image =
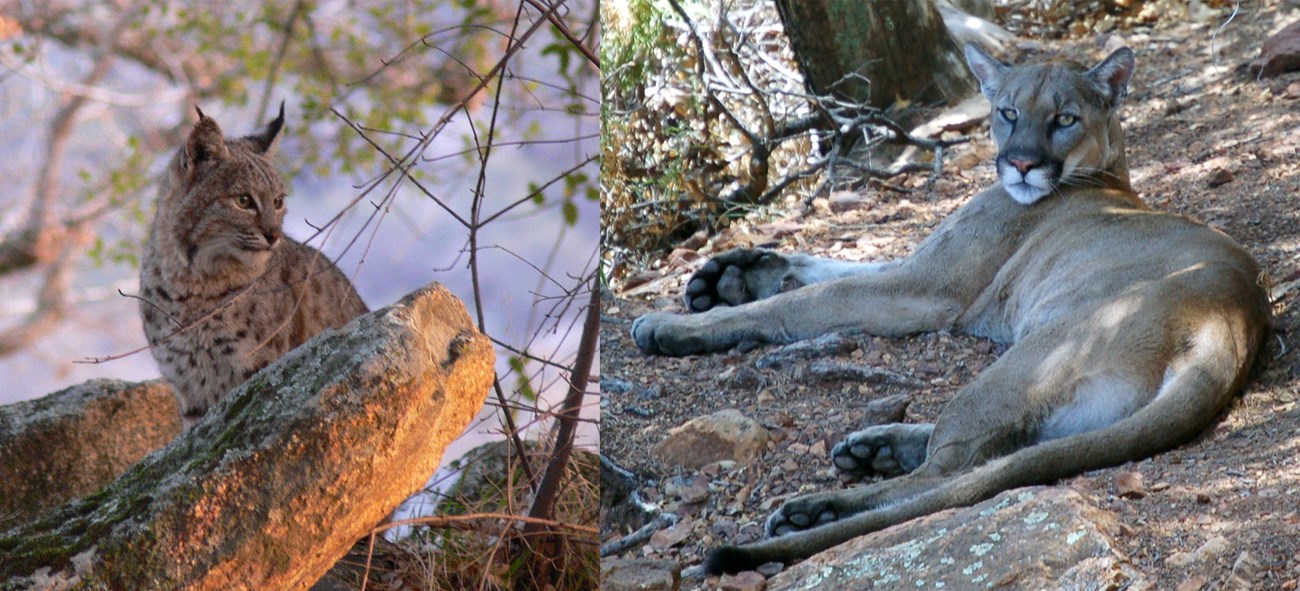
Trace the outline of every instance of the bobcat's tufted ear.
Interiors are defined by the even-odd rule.
[[[196,106],[199,117],[199,121],[191,131],[187,140],[185,148],[185,156],[181,164],[184,170],[191,171],[201,163],[225,159],[229,153],[221,130],[217,123],[212,118],[208,117]]]
[[[995,98],[1001,86],[1004,75],[1011,66],[993,57],[979,46],[973,43],[967,43],[964,47],[964,52],[968,65],[979,81],[982,93],[991,100]]]
[[[1086,75],[1100,86],[1112,106],[1118,105],[1127,94],[1127,84],[1135,70],[1135,59],[1133,51],[1126,47],[1120,47],[1099,64],[1088,71]]]
[[[282,100],[278,116],[255,133],[244,138],[251,144],[255,151],[268,157],[273,155],[278,145],[284,122],[284,103]]]

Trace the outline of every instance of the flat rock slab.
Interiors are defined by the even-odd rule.
[[[973,507],[945,511],[858,538],[817,555],[769,579],[768,591],[835,589],[1117,589],[1146,584],[1113,541],[1120,527],[1114,513],[1096,508],[1080,494],[1065,488],[1037,487],[1009,491]]]
[[[173,439],[181,432],[181,422],[175,398],[169,386],[160,381],[137,383],[100,379],[77,385],[38,399],[0,406],[0,516],[12,516],[14,521],[3,521],[5,528],[31,521],[44,512],[79,496],[90,493],[117,477],[129,466]]]
[[[74,501],[29,524],[0,534],[0,589],[295,591],[308,589],[362,536],[430,477],[447,445],[459,436],[481,407],[493,378],[494,351],[488,338],[476,331],[462,303],[441,286],[434,283],[381,310],[364,315],[340,329],[325,332],[263,370],[214,406],[200,422],[162,449],[147,456],[102,490]]]

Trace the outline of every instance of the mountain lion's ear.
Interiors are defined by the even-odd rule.
[[[1010,69],[1010,65],[998,60],[974,43],[967,43],[964,48],[965,57],[970,68],[979,81],[982,93],[992,101],[1000,89],[1005,72]]]
[[[199,121],[191,131],[187,140],[185,148],[185,157],[181,165],[187,170],[192,170],[201,163],[225,159],[229,154],[220,128],[213,118],[208,117],[196,106],[199,117]]]
[[[1127,94],[1127,84],[1135,70],[1135,59],[1133,51],[1126,47],[1120,47],[1099,64],[1087,72],[1087,76],[1099,85],[1107,97],[1112,106],[1118,105]]]
[[[278,116],[255,133],[244,138],[251,144],[255,152],[269,157],[273,155],[278,145],[284,122],[284,103],[282,100]]]

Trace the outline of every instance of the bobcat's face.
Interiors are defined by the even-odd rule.
[[[1114,168],[1124,149],[1118,118],[1117,108],[1126,91],[1126,85],[1134,69],[1134,54],[1125,47],[1089,71],[1069,62],[1051,62],[1028,65],[1013,69],[972,45],[965,51],[972,70],[980,80],[982,90],[992,103],[991,130],[999,149],[996,165],[1002,185],[1011,197],[1022,204],[1032,204],[1064,185],[1114,186],[1120,180]]]
[[[194,268],[209,269],[232,265],[240,265],[251,270],[261,270],[265,265],[273,247],[280,242],[285,193],[284,185],[263,157],[257,156],[240,157],[233,153],[229,160],[220,164],[196,184],[184,197],[192,201],[191,206],[197,213],[197,221],[189,228],[177,227],[181,244],[186,245],[186,254]]]
[[[264,271],[273,249],[280,243],[282,222],[285,212],[285,186],[268,159],[283,123],[283,115],[253,136],[231,140],[225,139],[215,121],[201,115],[186,144],[173,159],[161,188],[161,199],[154,231],[173,244],[181,259],[176,262],[195,276],[257,275]]]

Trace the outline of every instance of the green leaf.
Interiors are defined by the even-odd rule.
[[[527,400],[534,401],[537,399],[537,395],[531,384],[525,372],[525,360],[520,356],[516,355],[509,358],[508,363],[512,370],[516,375],[516,391]]]
[[[565,224],[571,226],[576,224],[578,217],[578,209],[575,203],[570,200],[566,200],[563,204],[562,210],[564,218]]]

